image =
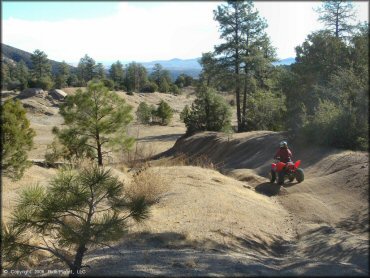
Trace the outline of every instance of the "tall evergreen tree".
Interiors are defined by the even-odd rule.
[[[139,63],[133,62],[127,66],[125,73],[125,81],[126,87],[129,92],[140,92],[148,80],[147,73],[147,71],[144,66]]]
[[[68,64],[64,61],[58,65],[58,72],[56,76],[55,85],[58,88],[62,88],[67,86],[68,85],[67,83],[69,76],[70,72]]]
[[[106,76],[105,70],[106,71],[102,63],[98,63],[95,68],[94,71],[94,77],[98,79],[104,79]]]
[[[37,51],[36,49],[32,55],[31,53],[32,69],[32,76],[37,80],[39,80],[45,77],[50,77],[51,75],[51,65],[48,59],[46,54],[44,52],[37,49]]]
[[[88,82],[94,78],[94,75],[96,64],[94,59],[85,54],[86,55],[82,58],[81,58],[77,67],[77,74],[79,79],[82,84],[82,85],[86,85],[87,83]]]
[[[353,5],[351,2],[344,0],[328,0],[323,2],[322,6],[315,10],[320,14],[319,21],[323,22],[328,29],[338,38],[344,36],[344,35],[352,32],[354,26],[349,23],[350,20],[354,20],[356,15]]]
[[[219,22],[221,35],[220,36],[225,42],[215,47],[215,53],[218,57],[218,61],[225,71],[231,72],[234,80],[235,95],[236,99],[238,131],[245,131],[247,121],[246,117],[247,99],[248,92],[253,93],[253,87],[254,79],[259,78],[258,74],[262,73],[264,68],[268,67],[274,59],[274,51],[265,32],[267,25],[265,21],[259,16],[258,11],[254,11],[254,6],[252,1],[228,1],[226,5],[220,5],[214,12],[214,19]]]
[[[29,72],[28,68],[23,60],[20,60],[16,65],[14,77],[20,82],[21,86],[21,90],[28,87]]]
[[[118,84],[118,87],[121,87],[124,81],[124,69],[122,64],[120,61],[116,61],[118,62],[112,64],[110,68],[109,73],[110,78],[114,81],[115,84]]]

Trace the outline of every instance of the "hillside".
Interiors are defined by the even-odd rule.
[[[369,190],[368,153],[338,150],[333,148],[305,147],[298,142],[289,142],[295,159],[301,159],[306,176],[304,182],[288,184],[281,188],[269,183],[266,177],[277,143],[285,137],[284,133],[265,131],[248,132],[229,135],[212,132],[200,133],[187,138],[183,137],[185,128],[178,115],[184,105],[192,102],[195,97],[190,89],[179,96],[158,93],[128,95],[123,92],[116,93],[136,109],[141,100],[156,105],[163,98],[175,109],[175,118],[169,126],[145,126],[135,123],[129,128],[129,133],[138,138],[139,146],[156,155],[147,171],[162,179],[168,186],[159,202],[152,207],[149,219],[141,225],[129,227],[129,235],[114,245],[115,249],[105,248],[90,249],[83,262],[89,265],[88,274],[102,276],[185,276],[251,276],[292,275],[347,276],[368,275]],[[20,100],[26,105],[27,116],[36,132],[35,145],[29,157],[34,160],[41,160],[48,144],[52,141],[51,127],[63,123],[57,107],[45,99],[33,97]],[[22,188],[37,183],[46,187],[57,170],[33,165],[17,183],[3,177],[3,218],[7,219],[16,201],[16,197]],[[120,162],[122,153],[107,164],[125,184],[129,186],[134,171]],[[66,267],[46,258],[43,263],[35,264],[39,269],[54,267],[62,269]],[[76,89],[66,89],[67,94],[73,94]]]
[[[5,44],[1,43],[1,50],[2,60],[4,60],[8,63],[12,63],[12,61],[17,62],[21,61],[22,60],[26,63],[27,67],[32,68],[31,53],[22,50]],[[49,59],[52,69],[52,73],[56,73],[61,62],[54,61]],[[70,70],[73,71],[76,67],[70,66]]]

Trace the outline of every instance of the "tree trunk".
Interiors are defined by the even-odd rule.
[[[72,273],[68,276],[71,277],[78,277],[80,273],[79,273],[81,269],[83,256],[87,249],[86,250],[85,244],[83,244],[78,247],[77,251],[73,265],[73,268],[71,269]]]

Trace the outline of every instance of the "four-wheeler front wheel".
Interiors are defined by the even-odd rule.
[[[304,179],[304,173],[303,169],[299,168],[296,170],[296,178],[298,182],[299,183],[303,181]]]

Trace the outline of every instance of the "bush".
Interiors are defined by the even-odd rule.
[[[156,111],[155,112],[155,116],[158,117],[163,125],[168,125],[173,116],[173,112],[172,108],[168,105],[168,103],[162,100],[159,104],[159,105]]]
[[[159,91],[162,93],[166,93],[170,91],[170,86],[167,80],[168,79],[163,78],[160,80],[159,87]]]
[[[171,91],[174,95],[178,95],[180,92],[180,91],[177,85],[175,84],[171,84],[170,89],[170,93]]]
[[[29,80],[29,87],[32,88],[42,88],[44,90],[49,90],[53,87],[54,83],[52,81],[50,77],[44,77],[40,79],[33,79]]]
[[[136,112],[137,118],[138,121],[143,124],[148,124],[151,122],[152,116],[152,108],[145,102],[141,102],[138,107]]]
[[[133,181],[127,189],[127,194],[129,198],[136,199],[142,197],[144,197],[148,204],[151,205],[159,202],[160,199],[167,190],[169,186],[169,182],[165,178],[164,176],[160,175],[149,168],[139,172],[133,177]]]
[[[284,121],[286,112],[285,103],[285,98],[277,96],[278,95],[268,92],[255,92],[249,99],[247,103],[247,130],[271,130],[276,131],[283,130],[285,126],[285,122]]]
[[[106,88],[107,87],[109,90],[113,90],[115,89],[115,85],[113,80],[109,79],[102,79],[102,82]]]
[[[1,142],[2,146],[1,150],[2,164],[2,173],[6,176],[14,180],[20,179],[23,175],[24,171],[31,165],[27,160],[27,152],[30,151],[33,145],[33,137],[35,136],[35,132],[30,127],[30,123],[26,116],[26,112],[19,100],[15,101],[11,99],[3,103],[0,110],[1,114],[1,126],[2,124]]]
[[[142,92],[147,93],[153,93],[157,91],[158,91],[158,87],[156,83],[154,82],[149,82],[145,84],[142,89]]]
[[[230,123],[231,115],[230,108],[226,101],[212,89],[206,87],[202,87],[198,89],[198,94],[190,109],[189,107],[185,107],[180,116],[183,120],[187,128],[187,133],[191,134],[198,131],[225,131],[230,129]]]

